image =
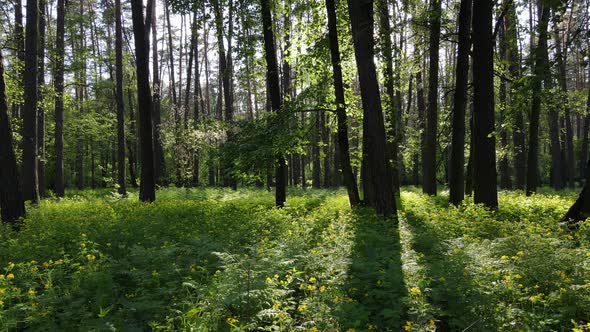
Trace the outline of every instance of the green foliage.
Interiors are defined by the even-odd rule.
[[[139,204],[135,191],[126,200],[107,190],[72,192],[64,200],[43,200],[38,209],[32,209],[19,234],[4,226],[0,231],[0,326],[5,329],[50,330],[127,330],[151,328],[155,330],[234,331],[258,330],[275,331],[396,331],[403,330],[424,331],[446,326],[453,330],[493,331],[557,330],[561,327],[581,328],[590,321],[589,262],[590,229],[585,223],[576,234],[556,222],[575,197],[540,194],[528,199],[518,193],[500,193],[500,210],[494,213],[469,203],[457,208],[447,206],[446,197],[431,198],[406,189],[402,194],[403,207],[399,221],[377,219],[370,209],[349,210],[345,192],[291,190],[287,207],[275,210],[272,194],[261,190],[183,189],[160,190],[156,204]]]

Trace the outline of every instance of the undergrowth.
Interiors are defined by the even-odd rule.
[[[575,196],[549,193],[528,198],[518,193],[500,193],[500,211],[491,212],[469,203],[457,208],[448,206],[445,194],[433,199],[408,188],[402,192],[402,205],[398,220],[380,220],[367,209],[350,210],[344,191],[291,190],[287,208],[275,210],[273,196],[264,190],[166,189],[159,191],[157,203],[140,204],[134,192],[126,199],[107,191],[72,192],[66,199],[44,199],[38,208],[32,208],[19,234],[4,225],[0,231],[0,327],[4,329],[56,331],[93,330],[291,331],[432,331],[436,329],[480,331],[565,330],[590,331],[590,231],[585,224],[574,234],[557,222]]]

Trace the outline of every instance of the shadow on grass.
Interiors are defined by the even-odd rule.
[[[347,296],[338,309],[338,317],[342,327],[360,330],[400,331],[406,316],[406,310],[403,300],[405,293],[401,256],[401,249],[398,224],[397,220],[392,219],[384,220],[376,217],[372,209],[359,209],[354,212],[354,221],[353,225],[355,234],[348,274],[348,279],[343,291]]]
[[[419,215],[409,209],[405,211],[411,239],[411,246],[418,254],[418,264],[424,267],[425,280],[423,280],[429,290],[427,294],[427,301],[439,311],[436,331],[488,331],[492,330],[484,315],[484,311],[492,299],[479,289],[468,270],[471,258],[462,251],[456,250],[449,253],[449,239],[446,238]],[[487,313],[491,316],[495,313]]]

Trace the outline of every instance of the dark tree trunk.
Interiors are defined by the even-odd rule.
[[[312,186],[315,188],[321,188],[321,169],[320,152],[321,130],[321,115],[319,111],[315,115],[315,121],[314,140],[312,148],[312,155],[313,159],[312,166],[313,170],[312,177]]]
[[[367,205],[375,208],[377,213],[386,217],[395,215],[396,211],[394,192],[391,176],[387,170],[387,149],[384,124],[379,87],[374,59],[374,49],[373,28],[374,22],[373,0],[349,0],[348,3],[356,61],[359,78],[363,110],[363,183],[364,201]]]
[[[282,107],[279,80],[279,73],[275,45],[275,39],[273,31],[273,26],[271,8],[269,0],[261,0],[261,5],[264,40],[265,56],[267,67],[267,79],[270,98],[271,106],[273,112],[280,112]],[[285,157],[281,154],[276,156],[277,161],[276,178],[276,184],[275,202],[277,207],[283,207],[286,200],[286,191],[287,171]]]
[[[440,31],[441,11],[441,0],[432,0],[430,11],[430,20],[429,63],[428,106],[426,118],[426,137],[424,149],[425,149],[423,163],[423,192],[430,195],[437,195],[436,170],[437,140],[437,133],[438,90],[439,66]]]
[[[423,72],[421,71],[416,74],[417,96],[418,124],[418,128],[420,132],[420,157],[417,152],[415,159],[423,162],[424,158],[425,148],[424,150],[426,137],[425,133],[426,125],[425,113],[426,115],[426,110],[424,94],[423,76]],[[415,173],[420,176],[420,172],[419,162],[416,162],[414,166],[416,168]],[[418,181],[414,183],[417,185],[421,184],[421,180],[424,177],[418,177]]]
[[[516,105],[518,96],[518,89],[521,84],[517,82],[520,77],[520,63],[518,51],[518,38],[516,22],[516,9],[514,3],[510,1],[504,21],[506,33],[507,52],[506,58],[510,75],[514,83],[510,84],[509,101],[507,107],[513,115],[514,126],[513,131],[513,161],[515,173],[514,183],[515,189],[524,190],[526,180],[526,154],[525,135],[524,112],[522,108]]]
[[[378,6],[379,16],[379,33],[382,44],[381,49],[383,60],[385,65],[384,74],[386,93],[387,97],[385,105],[385,115],[389,118],[390,128],[388,133],[390,138],[387,142],[388,150],[388,170],[391,174],[395,193],[400,191],[399,184],[400,180],[398,155],[399,137],[398,133],[400,125],[397,119],[402,117],[397,115],[401,113],[401,107],[396,106],[396,91],[394,85],[393,58],[391,37],[393,33],[389,22],[390,18],[388,6],[388,1],[384,0],[379,0]]]
[[[569,187],[574,189],[575,183],[575,166],[574,155],[573,132],[573,128],[571,120],[571,110],[569,109],[566,72],[567,48],[562,48],[562,39],[556,25],[555,37],[556,53],[558,72],[558,80],[561,93],[561,98],[559,105],[561,105],[565,122],[565,138],[564,142],[565,146],[565,171]]]
[[[25,87],[24,94],[25,101],[23,111],[23,154],[21,179],[22,183],[22,192],[24,200],[30,200],[36,203],[39,199],[37,164],[37,106],[38,100],[37,89],[38,67],[38,4],[37,0],[27,0],[26,21],[25,61],[24,80]]]
[[[151,19],[151,26],[152,50],[153,92],[152,115],[152,127],[154,144],[154,168],[155,180],[158,185],[163,185],[163,179],[165,176],[165,162],[163,149],[163,145],[161,137],[161,85],[159,72],[159,68],[157,38],[157,19],[156,10],[157,6],[152,6]]]
[[[20,218],[25,216],[25,207],[19,184],[17,165],[12,139],[12,132],[10,122],[8,115],[8,105],[6,97],[6,87],[4,79],[4,74],[3,57],[0,49],[0,166],[0,197],[0,209],[2,222],[9,223],[16,223]]]
[[[336,100],[337,132],[338,145],[339,149],[340,165],[342,172],[342,178],[348,194],[350,204],[353,208],[360,203],[360,199],[356,179],[352,171],[348,135],[348,123],[345,106],[344,87],[338,38],[336,9],[335,0],[326,0],[326,7],[328,18],[328,23],[330,47],[331,58],[334,78],[334,85]]]
[[[586,114],[584,117],[583,132],[582,145],[581,158],[581,163],[580,168],[581,178],[586,178],[590,173],[585,160],[588,159],[589,140],[590,120],[590,68],[589,66],[588,77],[588,93],[586,105]],[[590,40],[588,44],[590,47]]]
[[[57,16],[55,60],[54,64],[55,68],[54,86],[55,92],[55,137],[54,139],[56,160],[55,169],[55,192],[57,197],[64,197],[65,182],[64,173],[64,137],[63,133],[64,117],[64,102],[63,98],[64,88],[64,63],[65,45],[64,41],[65,27],[65,15],[66,11],[65,4],[66,0],[58,0],[57,5]]]
[[[469,54],[471,43],[470,39],[472,0],[461,0],[459,14],[459,24],[458,37],[459,41],[456,70],[454,100],[453,108],[451,156],[451,165],[449,186],[450,192],[449,199],[452,204],[458,205],[464,200],[464,190],[465,172],[464,168],[465,158],[465,113],[467,102],[467,94],[469,74]]]
[[[539,175],[539,127],[541,100],[542,82],[546,73],[549,69],[545,59],[544,53],[546,53],[547,41],[547,32],[549,17],[549,6],[543,6],[541,13],[541,17],[538,28],[539,37],[537,46],[534,53],[535,58],[534,73],[532,84],[532,94],[530,123],[529,134],[529,143],[527,167],[527,172],[526,195],[528,196],[537,191]]]
[[[19,78],[23,77],[22,67],[25,61],[25,55],[24,32],[23,24],[22,1],[20,0],[14,0],[14,17],[15,21],[14,26],[14,39],[16,54],[19,64],[16,69],[15,74]],[[22,106],[19,101],[13,101],[12,110],[13,116],[18,117],[22,116],[20,114]],[[17,85],[19,89],[24,89],[23,83],[18,83]]]
[[[37,170],[38,168],[39,193],[40,197],[45,197],[45,127],[45,111],[42,104],[43,98],[43,90],[45,87],[45,52],[46,30],[46,0],[39,0],[39,50],[38,54],[39,59],[38,84],[38,98],[39,100],[37,112],[37,135],[38,157]]]
[[[489,0],[474,0],[473,21],[477,23],[473,26],[474,61],[473,65],[474,85],[474,160],[474,202],[483,204],[490,208],[494,209],[498,208],[496,162],[495,139],[493,134],[495,129],[494,122],[494,91],[493,52],[492,21],[493,3]]]
[[[331,180],[330,149],[329,130],[327,126],[327,120],[326,111],[320,112],[321,116],[321,124],[320,122],[321,130],[322,147],[323,161],[323,168],[324,172],[323,177],[323,187],[328,189],[331,185],[330,180]]]
[[[151,93],[149,85],[148,42],[147,44],[143,13],[142,0],[131,0],[132,9],[133,29],[135,40],[135,49],[137,72],[138,105],[139,121],[139,130],[141,154],[141,171],[140,194],[140,201],[147,202],[155,201],[154,161],[153,156],[152,128],[151,117]]]
[[[506,152],[508,148],[508,134],[505,126],[501,126],[500,131],[500,144],[502,152],[499,163],[500,177],[500,188],[505,189],[511,189],[512,185],[511,174],[508,156]],[[506,79],[502,78],[500,79],[499,98],[500,103],[499,112],[501,124],[508,122],[507,111],[508,107],[507,100],[507,84]],[[501,61],[508,61],[508,44],[505,20],[504,18],[499,25],[499,53]]]
[[[590,172],[588,172],[586,176],[585,183],[583,188],[576,201],[570,208],[566,214],[561,220],[567,222],[573,228],[577,228],[577,223],[586,220],[590,215]],[[590,159],[588,162],[587,169],[590,169]]]
[[[231,125],[227,132],[227,140],[230,141],[233,139],[233,130],[230,128],[233,121],[234,114],[233,109],[233,99],[231,83],[231,53],[226,51],[223,38],[224,34],[223,21],[223,14],[219,4],[219,0],[213,0],[212,3],[215,15],[216,29],[216,33],[218,42],[219,68],[221,78],[225,111],[225,116],[221,118]],[[223,169],[223,174],[224,186],[237,189],[237,180],[232,177],[230,173],[233,164],[229,163],[228,165],[222,165]],[[230,16],[233,8],[233,0],[230,1]],[[230,37],[228,44],[232,42]],[[228,46],[229,51],[231,51]]]
[[[117,150],[118,170],[117,174],[118,192],[122,195],[127,195],[126,188],[125,147],[125,120],[124,107],[123,84],[123,43],[121,9],[121,0],[115,0],[115,36],[116,66],[116,95],[117,117]]]
[[[133,134],[127,136],[127,145],[129,164],[129,174],[131,184],[135,189],[138,185],[136,180],[137,158],[137,139],[133,140],[129,137],[132,135],[137,137],[137,122],[136,117],[134,112],[133,99],[133,95],[130,88],[127,90],[128,96],[129,120],[129,132]]]

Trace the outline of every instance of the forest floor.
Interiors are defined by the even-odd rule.
[[[522,193],[501,192],[499,211],[493,213],[469,203],[459,208],[448,207],[446,193],[434,198],[421,195],[416,188],[403,188],[399,221],[377,219],[368,209],[350,210],[344,191],[310,190],[291,190],[286,209],[273,209],[273,194],[261,190],[165,189],[158,192],[158,202],[148,205],[137,203],[137,192],[125,200],[107,191],[83,191],[62,200],[46,199],[36,208],[31,208],[24,227],[18,234],[5,225],[0,231],[0,330],[20,329],[57,331],[94,330],[142,331],[147,330],[238,331],[252,330],[279,331],[446,331],[503,331],[544,330],[590,331],[590,223],[573,233],[557,222],[575,198],[575,194],[539,194],[527,199]]]

